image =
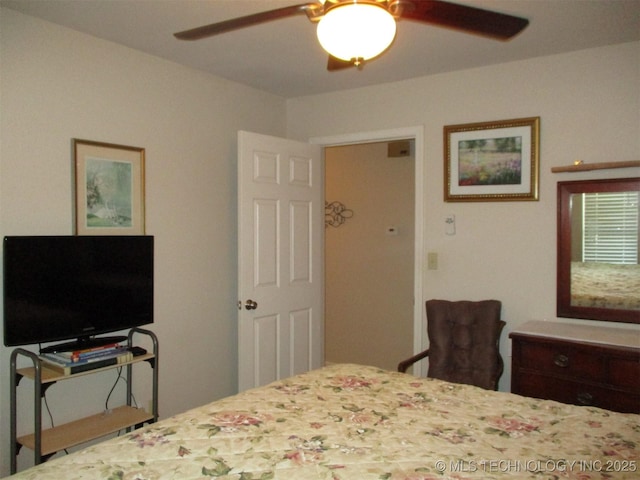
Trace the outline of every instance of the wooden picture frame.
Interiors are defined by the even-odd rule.
[[[73,139],[73,144],[75,175],[75,222],[77,235],[145,235],[145,152],[143,148],[77,139]]]
[[[640,266],[638,262],[638,201],[640,189],[640,177],[584,180],[557,182],[557,317],[640,324]]]
[[[540,117],[530,117],[518,119],[444,126],[444,200],[448,202],[493,201],[537,201],[539,188],[539,137]]]

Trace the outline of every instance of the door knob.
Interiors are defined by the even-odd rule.
[[[258,305],[257,302],[254,301],[250,299],[245,302],[245,308],[248,310],[254,310],[256,309]]]

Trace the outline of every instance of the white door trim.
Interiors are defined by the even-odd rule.
[[[426,331],[426,316],[423,298],[423,274],[422,269],[424,262],[424,134],[424,126],[416,126],[403,128],[319,137],[310,138],[309,143],[318,144],[323,147],[347,145],[391,140],[414,139],[415,144],[415,212],[414,273],[414,337],[413,344],[414,354],[422,351],[425,347],[424,343]],[[415,375],[422,376],[422,362],[418,362],[414,367],[413,371]]]

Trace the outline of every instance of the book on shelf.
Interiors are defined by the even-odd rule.
[[[67,361],[77,361],[85,359],[107,355],[110,355],[116,351],[124,351],[126,347],[117,343],[113,343],[102,346],[72,351],[52,352],[56,357]]]
[[[45,368],[52,370],[63,375],[68,375],[105,367],[127,363],[133,359],[133,354],[127,350],[122,350],[106,356],[92,358],[85,360],[72,362],[72,361],[67,362],[55,357],[55,354],[43,354],[40,356]]]
[[[102,357],[111,356],[118,353],[124,353],[128,350],[125,346],[115,344],[111,346],[91,349],[80,352],[55,352],[45,354],[53,358],[58,359],[66,363],[71,362],[80,362],[94,358],[98,358]]]
[[[57,363],[66,366],[71,366],[79,364],[89,363],[113,357],[119,357],[119,356],[131,353],[128,348],[123,347],[121,348],[106,350],[98,355],[95,355],[82,358],[70,358],[64,355],[60,355],[60,353],[41,353],[41,358],[45,358],[51,362]]]

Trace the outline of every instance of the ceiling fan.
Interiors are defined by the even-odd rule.
[[[499,40],[508,40],[523,30],[530,23],[527,19],[484,9],[437,0],[317,0],[240,17],[176,33],[175,37],[181,40],[198,40],[238,29],[305,13],[310,21],[317,24],[317,34],[321,45],[329,54],[328,70],[332,71],[352,66],[361,67],[364,62],[377,56],[388,48],[395,37],[397,20],[404,19],[458,30]]]

